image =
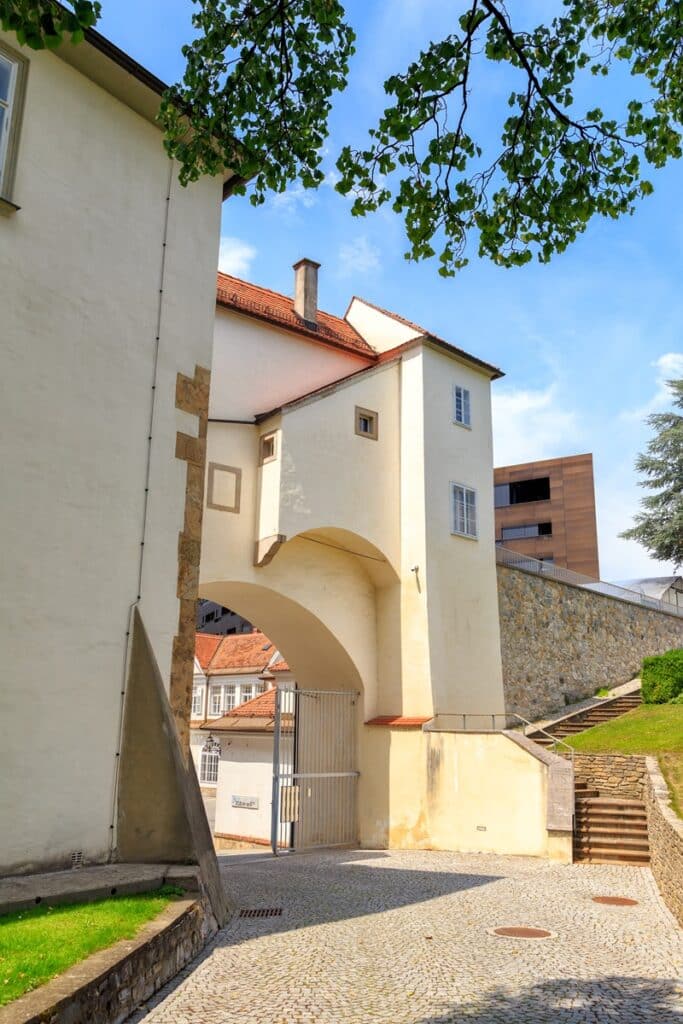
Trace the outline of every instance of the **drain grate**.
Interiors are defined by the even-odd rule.
[[[629,898],[617,896],[597,896],[592,897],[592,901],[602,905],[619,906],[637,906],[639,901]]]
[[[282,907],[271,907],[269,908],[244,908],[240,910],[239,915],[240,918],[262,918],[277,917],[282,915]]]
[[[547,930],[533,927],[521,926],[505,926],[491,929],[490,933],[498,936],[514,938],[529,939],[541,939],[555,937],[554,933]]]

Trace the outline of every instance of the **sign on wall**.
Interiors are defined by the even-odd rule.
[[[258,797],[232,795],[231,799],[233,808],[246,809],[259,809],[259,801]]]

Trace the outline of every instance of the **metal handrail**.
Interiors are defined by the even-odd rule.
[[[680,617],[683,616],[683,608],[662,600],[648,597],[638,591],[596,579],[533,557],[496,543],[496,562],[505,566],[552,579],[600,594],[653,610]]]
[[[522,716],[516,713],[509,713],[511,717],[518,719],[523,725],[523,735],[528,736],[524,728],[528,726],[536,732],[540,733],[552,740],[554,745],[558,744],[565,748],[569,751],[571,761],[573,766],[574,760],[574,748],[559,737],[556,737],[543,728],[539,727]]]

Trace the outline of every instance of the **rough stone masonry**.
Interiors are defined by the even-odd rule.
[[[502,657],[506,709],[535,721],[569,704],[594,695],[598,688],[615,686],[626,682],[639,672],[643,657],[683,646],[683,617],[657,611],[515,568],[497,565]]]

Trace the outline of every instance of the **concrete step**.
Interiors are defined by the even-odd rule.
[[[591,798],[590,799],[591,804],[598,808],[621,807],[631,810],[645,810],[644,801],[633,798],[622,798],[608,796]]]
[[[574,848],[573,853],[573,859],[576,861],[587,860],[594,862],[599,859],[604,862],[645,865],[650,863],[649,852],[620,850],[616,848],[607,850],[598,848],[586,849],[580,849]]]
[[[574,835],[575,841],[584,844],[590,845],[594,843],[618,844],[631,845],[635,843],[644,844],[645,848],[649,848],[648,832],[624,830],[614,831],[610,829],[601,829],[592,827],[584,829],[576,829]]]
[[[584,849],[620,850],[628,852],[636,852],[649,853],[649,843],[647,837],[631,838],[618,834],[611,834],[594,837],[592,833],[575,836],[574,841],[575,846]]]
[[[650,863],[649,857],[645,858],[628,857],[617,855],[607,855],[605,856],[594,854],[587,855],[574,853],[574,861],[578,863],[603,864],[619,864],[624,866],[641,867],[647,867]]]

